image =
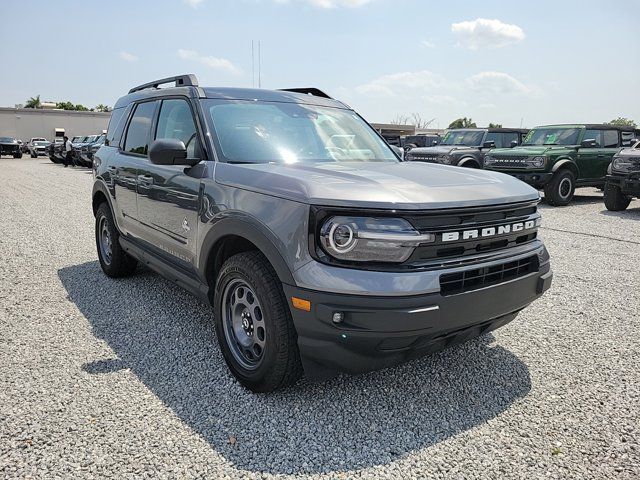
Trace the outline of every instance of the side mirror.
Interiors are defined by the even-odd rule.
[[[200,162],[200,159],[191,159],[187,158],[187,153],[185,145],[181,140],[175,139],[157,139],[151,143],[148,154],[151,163],[158,165],[182,165],[193,166]]]
[[[434,146],[438,145],[439,141],[438,143],[438,140],[432,140],[432,145]]]
[[[482,146],[482,148],[491,149],[491,148],[495,148],[495,141],[485,141]]]
[[[580,146],[583,148],[596,148],[598,145],[596,140],[594,139],[586,139],[582,141]]]
[[[512,140],[510,143],[510,147],[513,148],[517,146],[518,146],[518,142],[516,140]]]

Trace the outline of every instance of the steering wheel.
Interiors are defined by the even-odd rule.
[[[339,147],[331,146],[325,147],[325,149],[326,150],[337,160],[346,159],[349,157],[348,156],[345,150]]]

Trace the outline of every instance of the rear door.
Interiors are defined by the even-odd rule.
[[[200,187],[204,164],[188,167],[177,165],[155,165],[146,159],[140,166],[138,173],[138,208],[139,218],[149,250],[188,271],[193,271],[196,266],[195,260],[198,223],[198,213],[200,202]],[[168,98],[162,100],[160,107],[155,129],[154,139],[168,138],[181,140],[186,145],[188,158],[204,159],[200,134],[191,104],[186,98]]]
[[[117,153],[117,159],[109,167],[114,183],[116,206],[120,229],[124,232],[139,238],[141,232],[138,220],[137,189],[137,177],[140,166],[146,161],[151,137],[152,126],[158,102],[154,100],[135,105]]]
[[[589,182],[602,177],[599,173],[601,169],[601,162],[605,155],[601,151],[603,143],[602,130],[596,129],[586,129],[583,133],[581,141],[590,140],[595,140],[597,146],[593,147],[579,147],[577,155],[577,163],[579,171],[579,180]]]

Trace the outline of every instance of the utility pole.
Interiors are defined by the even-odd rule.
[[[258,40],[258,88],[261,88],[261,42],[262,41]]]

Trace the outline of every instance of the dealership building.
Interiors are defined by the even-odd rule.
[[[106,131],[111,113],[84,111],[74,111],[54,109],[8,108],[0,106],[0,136],[8,136],[26,141],[33,137],[43,137],[50,140],[57,136],[67,135],[70,137],[97,134]]]

